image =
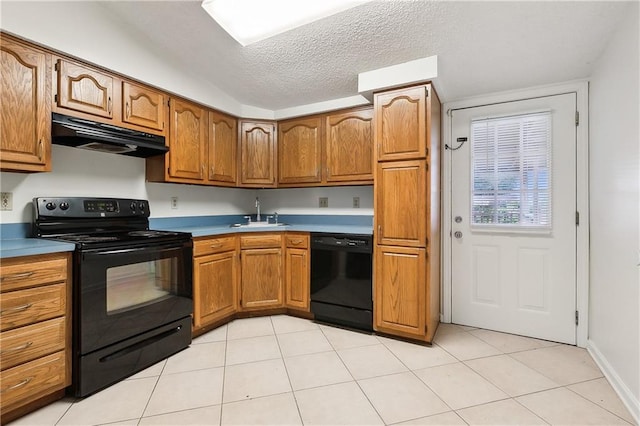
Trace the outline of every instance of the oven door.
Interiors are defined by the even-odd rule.
[[[103,249],[85,249],[77,252],[74,313],[75,319],[76,352],[83,355],[188,316],[192,314],[192,240],[178,242]]]

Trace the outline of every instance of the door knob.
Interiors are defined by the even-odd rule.
[[[461,223],[462,221],[462,217],[460,216],[456,216],[454,220],[457,223]]]
[[[455,238],[459,239],[462,238],[463,235],[461,231],[456,231],[454,234]]]

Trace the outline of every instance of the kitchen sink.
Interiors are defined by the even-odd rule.
[[[231,224],[230,227],[237,228],[248,228],[273,227],[284,226],[288,224],[282,223],[272,223],[265,221],[257,222],[253,221],[255,222],[245,223],[241,223]]]

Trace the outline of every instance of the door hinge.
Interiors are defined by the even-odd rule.
[[[57,71],[59,71],[59,62],[56,62],[54,66],[54,70]]]
[[[577,110],[575,113],[575,125],[578,126],[579,124],[579,113]]]
[[[580,215],[578,211],[576,211],[575,214],[575,224],[578,225],[579,225],[580,221]]]
[[[425,96],[428,97],[429,97],[429,91],[428,87],[425,87]]]
[[[54,94],[54,102],[57,103],[58,101],[58,94]]]
[[[575,325],[577,326],[579,323],[579,312],[577,309],[575,312]]]

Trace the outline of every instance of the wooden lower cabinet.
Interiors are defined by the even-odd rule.
[[[0,403],[1,423],[5,424],[10,421],[62,396],[65,388],[71,383],[71,270],[69,253],[52,254],[3,259],[0,269],[0,376]]]
[[[426,340],[431,331],[428,326],[427,319],[429,315],[427,307],[427,285],[428,267],[426,251],[422,248],[386,246],[377,245],[375,256],[374,313],[374,330],[386,333],[414,339]]]
[[[308,312],[310,307],[310,266],[309,243],[309,233],[287,233],[285,239],[285,303],[288,308],[300,310]]]
[[[282,265],[282,248],[267,248],[265,249],[250,249],[242,250],[241,255],[241,301],[240,306],[242,310],[276,308],[283,306]]]

